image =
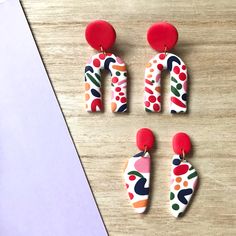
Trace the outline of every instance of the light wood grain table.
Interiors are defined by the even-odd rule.
[[[162,235],[236,235],[236,168],[236,78],[235,74],[236,52],[236,0],[210,0],[206,1],[188,0],[173,1],[169,0],[130,1],[64,0],[23,0],[22,3],[40,50],[46,67],[64,113],[103,218],[110,235],[120,236],[127,235],[143,236]],[[150,58],[156,54],[146,42],[146,30],[152,23],[163,20],[171,22],[179,29],[179,40],[174,52],[182,58],[188,66],[190,81],[190,90],[189,113],[184,115],[170,115],[168,110],[169,83],[167,74],[163,76],[164,98],[164,107],[162,114],[147,114],[143,108],[143,81],[145,65]],[[113,51],[127,63],[129,79],[129,112],[125,114],[111,114],[110,109],[110,99],[109,78],[104,79],[105,93],[105,113],[90,114],[85,112],[84,91],[84,67],[89,57],[95,53],[87,44],[84,38],[84,31],[87,24],[93,19],[104,19],[112,23],[117,32],[116,46]],[[157,145],[152,153],[153,161],[152,195],[150,211],[143,215],[136,215],[129,204],[122,180],[122,169],[126,159],[138,151],[135,145],[136,130],[142,127],[152,128],[157,138]],[[174,219],[169,212],[169,192],[170,164],[173,153],[171,143],[172,136],[178,131],[185,131],[191,136],[194,149],[190,161],[198,171],[200,176],[200,185],[189,209],[182,219]]]

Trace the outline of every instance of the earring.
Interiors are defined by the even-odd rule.
[[[149,61],[146,66],[145,73],[145,83],[144,100],[145,110],[149,112],[157,112],[161,111],[161,74],[162,70],[167,69],[170,73],[171,96],[170,97],[170,112],[175,113],[186,112],[187,106],[187,71],[186,66],[182,60],[177,56],[167,51],[171,50],[177,42],[178,37],[178,33],[176,28],[172,25],[166,22],[159,22],[154,24],[148,29],[147,34],[147,40],[151,47],[159,52],[160,52]]]
[[[91,57],[86,65],[85,70],[85,89],[86,111],[91,112],[95,112],[103,110],[101,87],[101,70],[105,69],[109,71],[111,75],[112,79],[111,88],[111,108],[112,112],[125,112],[127,109],[127,97],[126,93],[127,81],[127,75],[126,66],[122,60],[118,57],[111,53],[105,52],[108,49],[112,47],[115,41],[116,37],[116,33],[112,25],[105,21],[101,20],[97,20],[90,23],[86,28],[85,37],[89,45],[100,52]]]
[[[175,154],[172,159],[171,174],[170,197],[170,202],[171,212],[173,216],[177,217],[181,215],[185,210],[188,205],[191,198],[196,188],[198,178],[198,174],[194,168],[190,163],[185,160],[185,155],[189,153],[191,149],[191,144],[190,139],[188,135],[184,133],[177,133],[173,138],[172,143]]]
[[[148,205],[149,192],[150,184],[150,179],[151,161],[150,154],[147,152],[154,146],[154,136],[151,130],[146,128],[141,128],[137,133],[136,137],[136,141],[137,147],[142,151],[129,159],[126,165],[124,172],[124,178],[125,184],[130,200],[132,206],[137,213],[143,213],[146,209]]]

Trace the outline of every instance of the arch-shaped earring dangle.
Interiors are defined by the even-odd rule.
[[[157,55],[156,55],[147,63],[145,71],[145,83],[144,100],[145,110],[149,112],[157,112],[161,111],[161,74],[162,70],[167,69],[170,73],[170,83],[171,87],[170,104],[170,112],[175,113],[186,112],[187,108],[187,71],[186,66],[182,60],[177,56],[168,52],[173,48],[177,42],[178,38],[178,33],[176,28],[172,25],[166,22],[159,22],[154,24],[148,29],[147,34],[147,40],[152,48],[159,52]]]
[[[148,202],[150,185],[151,159],[150,155],[148,151],[153,147],[155,138],[151,130],[147,128],[142,128],[137,132],[136,137],[136,143],[141,152],[133,156],[127,161],[126,166],[124,172],[124,178],[125,184],[131,204],[137,213],[144,213],[148,206]]]
[[[175,135],[172,140],[173,149],[176,154],[172,157],[171,172],[170,195],[170,206],[171,212],[173,216],[178,217],[182,215],[188,205],[193,194],[196,189],[198,178],[197,172],[193,166],[185,159],[185,155],[189,153],[191,149],[191,143],[190,139],[188,135],[180,132]]]
[[[111,108],[112,112],[125,112],[127,109],[127,96],[126,92],[127,88],[127,75],[126,66],[124,62],[118,57],[111,53],[107,52],[108,49],[112,47],[115,41],[116,37],[116,33],[112,25],[105,21],[101,20],[97,20],[90,23],[86,28],[85,37],[89,45],[100,52],[91,57],[85,67],[85,89],[86,111],[91,112],[97,112],[103,110],[102,96],[101,91],[101,70],[105,69],[109,71],[111,75],[112,79],[111,84]]]

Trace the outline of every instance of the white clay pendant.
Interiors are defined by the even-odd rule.
[[[187,207],[192,197],[197,185],[198,175],[194,168],[189,162],[184,159],[185,153],[189,152],[191,148],[191,144],[188,135],[183,133],[179,133],[174,136],[173,141],[173,149],[177,154],[173,156],[171,167],[171,173],[170,196],[170,206],[171,212],[174,217],[178,217],[182,215]],[[181,152],[184,154],[179,154]]]
[[[106,52],[106,50],[110,49],[115,42],[116,34],[115,30],[111,24],[105,21],[101,20],[97,20],[88,24],[86,28],[85,35],[87,41],[90,46],[99,51],[99,52],[91,57],[87,63],[85,67],[85,91],[86,111],[91,112],[99,112],[103,110],[102,93],[102,82],[101,71],[105,69],[110,72],[111,76],[111,112],[127,112],[127,73],[126,66],[122,59],[112,53]]]
[[[197,173],[193,166],[188,162],[186,160],[182,161],[180,156],[178,155],[174,155],[172,161],[171,176],[170,197],[171,212],[173,216],[177,217],[181,215],[185,210],[194,192],[197,183],[198,177]]]
[[[168,52],[174,47],[177,42],[178,38],[178,33],[176,28],[171,24],[167,22],[156,22],[148,29],[147,34],[147,40],[152,48],[159,52],[159,53],[152,58],[146,65],[145,72],[144,104],[146,112],[161,112],[161,75],[164,70],[169,70],[170,80],[170,113],[181,113],[187,111],[187,82],[188,78],[187,72],[187,68],[185,64],[180,57],[176,55]]]
[[[142,213],[146,210],[148,203],[149,192],[150,178],[150,164],[151,162],[149,153],[147,151],[144,155],[144,152],[142,152],[137,154],[130,158],[127,164],[127,166],[124,172],[124,177],[129,198],[130,198],[131,204],[137,213]]]
[[[128,161],[124,171],[124,178],[125,184],[131,204],[137,213],[144,213],[148,206],[148,202],[150,186],[150,181],[151,159],[149,153],[146,151],[152,148],[154,141],[154,137],[152,131],[146,128],[139,130],[137,134],[137,145],[142,152],[139,153],[130,158]]]

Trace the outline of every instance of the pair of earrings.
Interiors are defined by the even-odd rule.
[[[155,138],[151,130],[146,128],[142,128],[137,132],[136,141],[137,146],[141,152],[140,152],[129,159],[124,170],[124,176],[125,186],[127,190],[131,204],[137,213],[144,213],[148,206],[148,200],[150,192],[151,157],[148,151],[153,147]],[[198,174],[192,165],[185,159],[185,155],[189,153],[191,149],[191,142],[189,136],[184,133],[177,133],[172,140],[173,149],[175,153],[172,159],[171,170],[170,195],[170,205],[171,213],[175,218],[183,214],[196,188],[198,178]]]
[[[160,22],[152,25],[147,32],[147,40],[152,48],[159,52],[160,52],[147,63],[145,71],[144,94],[144,107],[147,112],[161,112],[161,71],[167,69],[170,73],[170,94],[170,109],[171,113],[175,113],[186,112],[187,106],[187,71],[186,66],[182,60],[177,56],[167,51],[171,50],[177,42],[178,36],[178,32],[174,26],[166,22]],[[85,68],[85,90],[86,110],[89,112],[94,112],[101,111],[103,107],[101,89],[101,70],[104,69],[110,71],[112,79],[111,88],[111,108],[112,112],[125,112],[127,109],[127,72],[125,63],[120,58],[113,54],[105,51],[113,46],[116,38],[116,33],[112,25],[105,21],[98,20],[89,24],[86,29],[85,36],[88,43],[95,49],[100,52],[90,58]]]

